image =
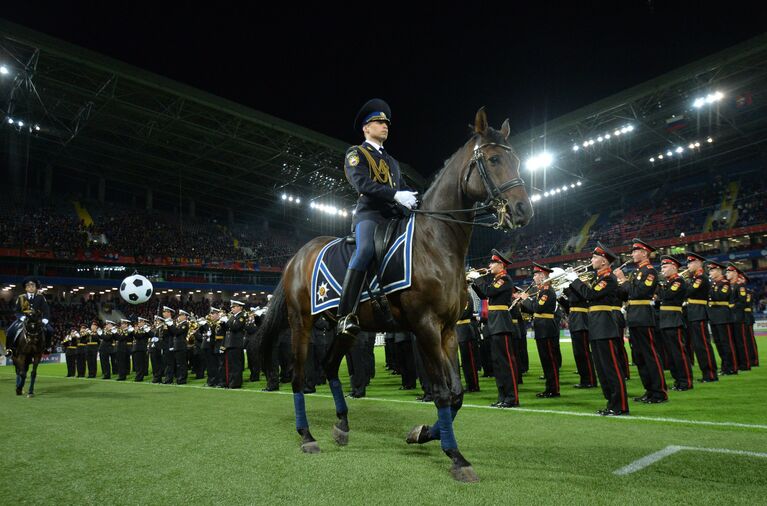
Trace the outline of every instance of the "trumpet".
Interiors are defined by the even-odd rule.
[[[566,288],[571,283],[567,279],[567,274],[575,273],[582,281],[586,282],[593,278],[594,274],[590,264],[584,264],[574,267],[570,267],[545,279],[541,284],[549,284],[557,291]]]
[[[466,275],[473,272],[477,272],[479,275],[483,276],[489,273],[490,272],[489,268],[481,268],[477,269],[473,268],[470,268],[470,269],[466,271]]]
[[[693,273],[692,273],[690,268],[689,267],[685,269],[679,272],[678,271],[678,275],[686,280],[690,280],[693,276]]]

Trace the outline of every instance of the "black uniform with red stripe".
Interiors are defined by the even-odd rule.
[[[644,397],[651,401],[662,401],[668,398],[665,378],[656,335],[656,318],[652,298],[656,291],[658,281],[655,269],[647,260],[638,265],[635,276],[618,287],[623,300],[628,300],[628,307],[626,317],[635,360],[645,391]]]
[[[692,377],[692,368],[684,340],[684,333],[685,323],[682,312],[682,304],[686,297],[686,284],[684,279],[676,273],[668,277],[665,286],[661,286],[659,293],[660,307],[660,326],[671,360],[671,371],[675,381],[675,390],[685,390],[693,388]]]
[[[460,354],[461,364],[467,391],[472,392],[479,391],[478,374],[479,359],[478,334],[477,322],[474,317],[474,305],[472,297],[469,296],[463,312],[459,320],[456,325],[456,333]]]
[[[737,358],[738,370],[750,370],[751,366],[751,356],[750,336],[747,336],[745,320],[745,309],[747,305],[747,291],[745,283],[739,281],[732,285],[731,296],[731,310],[733,322],[733,336]]]
[[[589,338],[594,354],[595,367],[604,396],[607,401],[607,409],[617,413],[628,413],[629,409],[625,382],[618,349],[622,344],[622,338],[616,308],[619,308],[619,289],[616,278],[609,267],[597,272],[596,279],[589,285],[578,279],[571,283],[570,288],[588,301],[589,311]]]
[[[511,340],[518,327],[513,323],[509,308],[512,297],[513,285],[511,279],[504,270],[495,276],[489,274],[476,279],[472,286],[479,297],[488,299],[488,318],[487,331],[491,338],[491,350],[494,374],[498,390],[498,402],[513,406],[518,405],[519,401],[517,387],[517,364],[513,353]]]
[[[569,287],[564,290],[564,296],[560,300],[562,306],[568,311],[568,323],[575,362],[580,381],[576,387],[585,387],[596,386],[596,378],[591,350],[589,345],[588,328],[588,302],[574,290]]]
[[[686,294],[687,309],[686,314],[688,334],[693,346],[702,377],[702,381],[709,382],[718,380],[716,356],[713,351],[710,334],[708,328],[708,300],[710,288],[710,281],[702,268],[693,274],[687,287]]]
[[[556,309],[556,292],[547,284],[540,287],[536,295],[527,299],[522,302],[522,310],[533,315],[533,330],[547,386],[542,394],[559,395],[559,367],[557,357],[557,350],[559,335],[559,329],[556,323],[554,313]]]
[[[731,313],[729,308],[731,287],[729,281],[723,277],[711,284],[709,309],[708,310],[713,338],[721,359],[721,369],[723,374],[737,374],[738,369],[737,358],[734,347],[734,342],[732,328],[732,320]]]

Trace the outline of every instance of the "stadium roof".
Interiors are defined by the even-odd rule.
[[[525,160],[547,151],[553,160],[548,169],[523,170],[523,177],[534,185],[534,193],[542,196],[536,204],[539,208],[547,202],[564,202],[561,193],[546,198],[544,193],[581,181],[583,185],[567,195],[567,200],[589,206],[608,198],[663,185],[668,177],[675,179],[692,173],[765,153],[767,137],[767,33],[722,51],[565,115],[514,137],[511,141]]]
[[[350,204],[356,200],[343,174],[342,159],[348,144],[322,134],[34,31],[0,20],[0,61],[9,71],[0,82],[0,95],[4,109],[4,127],[30,134],[29,155],[31,163],[50,166],[76,180],[86,181],[99,174],[135,190],[151,186],[157,200],[166,192],[178,200],[180,195],[195,200],[197,204],[260,212],[272,205],[284,190],[306,198],[329,196]],[[405,167],[406,176],[418,187],[425,182],[416,172]]]

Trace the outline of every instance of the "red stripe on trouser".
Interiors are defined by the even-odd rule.
[[[733,341],[731,324],[726,324],[727,331],[728,335],[728,340],[730,348],[731,356],[732,363],[735,371],[736,371],[740,368],[738,366],[737,355],[734,349],[734,343]]]
[[[701,335],[701,339],[704,345],[706,352],[709,371],[709,378],[714,380],[715,373],[711,358],[711,356],[706,336],[705,331],[704,321],[700,321]]]
[[[595,384],[594,378],[592,373],[593,367],[589,351],[588,335],[588,331],[584,331],[583,336],[584,346],[584,350],[586,354],[586,366],[589,372],[590,384],[593,385]]]
[[[559,387],[558,370],[553,352],[551,346],[551,339],[546,339],[551,365],[554,372],[556,387],[556,393],[559,393]]]
[[[472,370],[472,374],[474,381],[474,386],[477,387],[478,385],[478,376],[473,355],[473,345],[471,341],[469,341],[468,344],[469,353],[470,357],[470,362]]]
[[[515,397],[515,402],[519,402],[517,382],[517,377],[509,349],[509,336],[504,334],[506,352],[507,358],[512,375],[512,381]]]
[[[682,341],[681,328],[678,328],[677,335],[678,343],[680,351],[683,361],[685,369],[685,373],[687,380],[688,387],[692,387],[692,382],[690,374],[690,368],[688,364],[685,350]]]
[[[744,351],[747,364],[750,367],[751,362],[749,352],[749,346],[747,342],[746,337],[745,324],[741,322],[741,329],[742,339],[744,347]]]
[[[667,393],[667,388],[664,374],[663,369],[659,362],[658,355],[655,348],[654,343],[654,337],[652,331],[652,329],[648,328],[648,333],[650,340],[650,344],[654,359],[659,372],[661,382],[662,390]]]
[[[613,343],[610,339],[608,342],[610,349],[612,359],[617,377],[620,384],[621,392],[621,406],[623,411],[628,411],[627,400],[626,402],[623,374],[617,362],[617,359],[614,350]]]

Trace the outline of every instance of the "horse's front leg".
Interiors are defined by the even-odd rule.
[[[16,395],[20,396],[22,393],[26,378],[26,371],[25,364],[16,364]]]
[[[33,361],[31,374],[30,379],[30,385],[28,393],[28,398],[34,397],[34,388],[36,379],[37,369],[39,362],[39,358],[34,358]]]

